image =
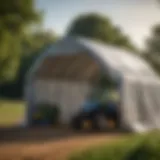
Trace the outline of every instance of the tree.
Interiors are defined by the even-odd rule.
[[[11,0],[5,0],[0,6],[0,46],[1,50],[0,55],[0,81],[1,85],[4,82],[12,80],[14,78],[19,65],[21,53],[21,42],[23,35],[24,31],[26,30],[28,26],[38,20],[39,20],[39,12],[35,10],[34,1],[32,0],[15,0],[9,1]]]
[[[2,26],[3,24],[3,27],[11,32],[16,34],[23,31],[25,27],[31,24],[31,23],[36,21],[39,20],[40,16],[39,15],[40,13],[35,9],[34,0],[15,0],[9,1],[11,0],[5,0],[0,6],[0,21]]]
[[[37,51],[50,43],[54,43],[57,39],[57,38],[56,34],[52,31],[48,30],[37,30],[39,31],[27,33],[24,37],[23,41],[22,39],[23,54],[26,55],[30,55],[31,53],[31,55],[37,52]]]
[[[110,19],[94,13],[89,13],[91,14],[87,14],[81,15],[74,20],[68,28],[67,33],[67,35],[76,36],[83,36],[89,38],[96,39],[104,42],[108,44],[110,44],[122,47],[132,50],[136,50],[135,48],[128,37],[123,33],[122,32],[119,27],[113,25]]]
[[[0,95],[4,97],[16,99],[20,99],[23,98],[24,86],[25,82],[25,78],[26,74],[29,70],[32,65],[45,49],[48,48],[49,45],[54,43],[56,41],[57,37],[52,31],[40,31],[28,33],[27,34],[24,38],[22,45],[22,55],[20,59],[20,63],[18,68],[17,71],[16,78],[12,81],[8,83],[3,84],[0,88]]]
[[[158,73],[160,73],[160,25],[158,25],[160,24],[156,25],[152,28],[152,32],[150,37],[148,37],[148,39],[146,41],[146,48],[144,52],[144,56],[147,61],[153,66]]]

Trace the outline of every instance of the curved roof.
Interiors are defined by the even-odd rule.
[[[116,77],[123,76],[144,77],[148,77],[152,78],[157,77],[156,73],[153,70],[148,63],[139,56],[137,54],[131,53],[125,50],[121,49],[111,46],[95,41],[89,39],[78,37],[65,37],[54,44],[48,47],[35,63],[31,69],[31,70],[30,74],[34,73],[41,64],[43,62],[44,58],[50,56],[78,54],[83,53],[87,53],[92,57],[105,69],[109,72],[111,76]]]

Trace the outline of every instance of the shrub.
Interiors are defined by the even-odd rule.
[[[148,135],[144,135],[132,136],[128,139],[121,142],[117,142],[116,144],[110,144],[99,147],[95,147],[87,150],[81,153],[73,155],[70,159],[71,160],[159,160],[160,158],[160,134],[158,133],[152,133]]]
[[[58,122],[60,113],[60,108],[59,106],[55,104],[53,105],[46,103],[41,103],[39,104],[38,104],[36,108],[37,110],[36,109],[36,114],[40,115],[39,118],[40,116],[40,120],[45,121],[46,121],[50,124],[56,124]]]
[[[150,134],[145,138],[145,141],[144,141],[132,152],[128,158],[128,160],[159,160],[160,158],[160,134],[157,132],[158,133]]]

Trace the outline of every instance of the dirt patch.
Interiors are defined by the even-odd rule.
[[[52,133],[50,130],[48,132],[39,130],[34,131],[32,130],[33,131],[23,133],[18,132],[21,136],[21,141],[17,141],[12,141],[12,143],[5,143],[5,141],[2,142],[4,143],[0,143],[0,160],[66,160],[69,155],[73,152],[82,150],[86,148],[94,145],[98,145],[102,143],[109,143],[112,141],[119,139],[122,136],[115,134],[109,134],[105,133],[97,134],[82,134],[84,135],[76,134],[74,136],[73,132],[69,137],[69,133],[65,132],[63,132],[63,135],[68,134],[68,136],[63,136],[63,138],[56,138],[56,133],[54,132],[55,135],[51,138],[51,136],[49,140],[45,141],[46,140],[40,141],[29,141],[29,143],[26,141],[22,141],[22,139],[26,139],[31,140],[29,138],[35,137],[42,136]],[[14,140],[18,137],[15,137],[16,134],[14,132]],[[61,132],[57,132],[57,135]]]
[[[3,160],[49,160],[66,160],[66,159],[71,152],[78,151],[79,151],[87,147],[100,144],[103,143],[112,141],[117,139],[117,136],[95,135],[94,136],[90,136],[70,138],[57,141],[50,142],[38,144],[13,144],[9,145],[9,144],[1,146],[0,147],[0,159]]]

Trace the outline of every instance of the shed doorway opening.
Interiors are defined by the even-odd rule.
[[[119,83],[112,79],[101,71],[98,76],[98,79],[92,83],[92,88],[86,99],[82,105],[82,106],[77,114],[73,116],[72,123],[73,128],[78,129],[85,129],[92,130],[90,129],[107,130],[114,130],[119,128],[120,126],[120,100]]]

